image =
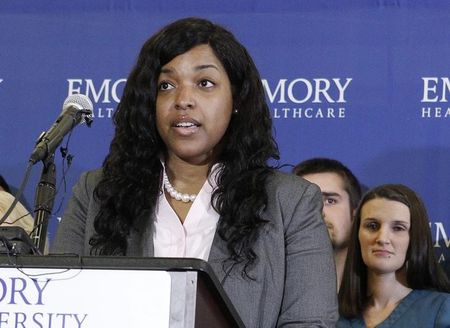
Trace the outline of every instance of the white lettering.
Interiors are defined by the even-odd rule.
[[[111,79],[107,79],[103,80],[103,82],[98,93],[96,90],[94,84],[92,80],[93,79],[85,79],[86,85],[86,95],[89,97],[91,93],[93,98],[95,102],[99,102],[100,98],[104,92],[104,94],[102,102],[105,103],[110,103],[109,96],[109,86]]]
[[[422,107],[422,118],[428,117],[429,119],[431,116],[431,108],[429,107]]]
[[[346,90],[353,78],[346,78],[344,83],[340,78],[327,79],[325,78],[315,78],[311,81],[304,78],[297,78],[289,82],[287,79],[280,79],[274,88],[270,87],[268,80],[262,78],[262,83],[270,103],[286,103],[288,99],[290,102],[298,104],[305,103],[309,101],[313,103],[346,103],[345,94]]]
[[[424,118],[449,118],[450,116],[450,107],[444,108],[437,106],[439,107],[422,107],[421,112],[421,117]]]
[[[333,78],[333,80],[335,83],[339,91],[339,97],[337,101],[339,103],[345,103],[346,101],[344,95],[345,95],[345,91],[352,80],[352,78],[346,78],[346,82],[345,85],[341,85],[340,80],[339,78]]]
[[[448,91],[449,93],[450,91],[450,79],[447,77],[443,78],[441,78],[441,79],[443,83],[442,93],[442,97],[440,101],[442,102],[446,102],[447,100],[446,96]]]
[[[312,118],[312,110],[314,109],[310,108],[306,108],[304,111],[304,116],[307,118]]]
[[[450,246],[450,242],[449,238],[448,238],[442,222],[435,222],[436,230],[436,241],[434,246],[436,247],[440,247],[439,241],[444,241],[446,247],[449,248]],[[442,236],[442,238],[439,237]]]
[[[100,107],[95,109],[92,115],[94,118],[112,118],[113,114],[114,108],[104,108]]]
[[[421,102],[447,102],[447,97],[450,92],[450,77],[440,77],[442,78],[434,77],[422,77],[423,83],[423,96]],[[440,99],[439,97],[440,94]]]
[[[119,104],[120,100],[122,91],[122,86],[126,83],[126,79],[122,78],[114,81],[113,83],[111,79],[104,79],[99,88],[92,79],[67,79],[68,85],[68,96],[77,93],[81,93],[86,95],[92,98],[94,102],[99,102],[108,104],[113,101]]]
[[[282,110],[284,113],[284,118],[287,118],[287,114],[290,109],[291,108],[282,108]]]
[[[315,118],[322,118],[324,117],[322,111],[323,110],[319,108],[316,113]]]
[[[81,93],[81,89],[82,81],[81,79],[67,79],[68,83],[69,83],[68,92],[68,96]],[[77,86],[79,87],[75,87],[75,84],[79,85]]]
[[[438,80],[436,77],[432,78],[433,77],[422,77],[423,83],[423,97],[421,101],[422,102],[435,102],[439,99],[438,98],[437,94],[434,98],[430,98],[430,92],[434,92],[434,96],[436,94],[437,88],[436,83],[437,85]],[[434,82],[434,86],[429,86],[430,82]]]
[[[278,118],[290,119],[288,118],[299,119],[305,118],[310,119],[325,119],[345,118],[345,107],[335,108],[331,107],[323,108],[317,107],[319,108],[309,107],[305,108],[301,107],[296,107],[292,108],[286,107],[281,108],[273,108],[273,118],[280,119]]]
[[[329,96],[328,91],[330,87],[330,83],[328,79],[322,79],[314,79],[316,85],[315,92],[315,96],[313,101],[311,102],[315,103],[319,103],[323,102],[320,99],[320,94],[321,94],[325,97],[328,102],[333,103],[334,103],[334,100]],[[321,84],[323,84],[322,88]]]
[[[435,107],[435,117],[437,118],[441,117],[441,107]]]
[[[280,118],[280,116],[278,112],[278,108],[274,108],[274,118]]]
[[[307,101],[311,97],[313,90],[312,85],[308,80],[301,78],[297,79],[296,79],[289,84],[288,89],[288,98],[292,101],[290,102],[299,103],[303,103]],[[304,84],[306,88],[306,96],[302,99],[298,99],[294,96],[293,91],[294,86],[298,83],[299,82],[305,83]]]
[[[328,108],[327,117],[334,118],[335,118],[334,112],[334,108]]]
[[[272,103],[273,103],[278,93],[280,93],[280,97],[278,101],[276,102],[281,103],[286,103],[285,96],[285,84],[287,80],[288,79],[280,79],[275,89],[274,93],[271,92],[268,82],[266,79],[262,79],[262,83],[271,104]]]
[[[117,94],[117,88],[119,85],[120,84],[124,83],[128,80],[124,79],[119,79],[115,81],[111,89],[111,95],[113,100],[117,103],[121,102],[120,101],[120,97]]]

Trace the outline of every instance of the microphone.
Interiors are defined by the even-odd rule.
[[[74,94],[69,96],[68,96],[64,102],[62,111],[58,118],[48,131],[42,133],[39,138],[29,160],[33,164],[34,164],[41,160],[44,160],[50,154],[52,154],[61,142],[65,135],[72,130],[75,126],[84,121],[89,127],[93,121],[92,117],[93,105],[90,99],[86,95],[78,94]]]

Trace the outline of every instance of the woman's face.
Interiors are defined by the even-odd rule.
[[[390,273],[395,272],[404,266],[405,261],[410,239],[409,232],[411,223],[409,208],[403,203],[382,198],[378,198],[367,201],[361,209],[361,220],[359,230],[359,239],[361,247],[362,258],[369,270],[378,273]]]
[[[195,164],[204,164],[213,161],[220,150],[219,144],[227,129],[231,118],[233,104],[231,86],[227,73],[209,45],[199,45],[173,59],[162,67],[158,82],[158,90],[156,102],[156,121],[158,131],[167,148],[169,158],[174,156],[188,162]]]

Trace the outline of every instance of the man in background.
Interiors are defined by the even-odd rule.
[[[353,215],[358,205],[362,193],[360,184],[358,180],[355,176],[347,167],[337,160],[326,158],[311,158],[300,163],[293,169],[293,173],[317,185],[321,190],[323,197],[323,215],[333,245],[336,267],[338,291],[341,283],[346,258],[352,223]]]

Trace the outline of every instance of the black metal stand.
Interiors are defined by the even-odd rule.
[[[56,192],[55,188],[56,180],[56,170],[54,162],[54,154],[52,154],[43,161],[43,167],[40,181],[36,189],[35,202],[35,209],[34,228],[31,235],[31,239],[36,247],[43,255],[45,247],[49,216],[50,216],[53,209],[54,200]]]

